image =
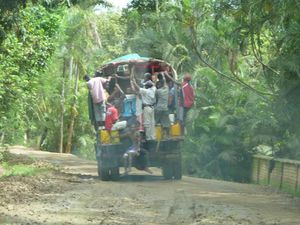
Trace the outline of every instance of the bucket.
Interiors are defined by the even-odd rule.
[[[103,144],[116,144],[120,142],[120,140],[119,131],[117,130],[111,131],[111,135],[108,134],[110,133],[106,130],[100,130],[100,142]]]
[[[156,134],[156,138],[157,140],[161,140],[162,138],[162,129],[160,125],[157,125],[155,128]]]
[[[173,136],[181,136],[181,127],[179,123],[174,123],[176,124],[171,125],[170,131],[170,135]]]

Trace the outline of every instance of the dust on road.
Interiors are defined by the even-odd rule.
[[[9,149],[12,153],[27,155],[46,162],[50,162],[61,167],[61,172],[56,171],[36,177],[11,177],[0,181],[0,224],[38,224],[53,225],[69,224],[80,225],[90,224],[105,225],[138,224],[155,225],[164,224],[223,225],[300,225],[300,200],[277,192],[269,188],[260,186],[185,177],[180,181],[165,181],[160,175],[160,170],[155,170],[155,175],[148,175],[143,172],[135,171],[129,176],[121,177],[120,181],[108,182],[100,181],[96,175],[96,162],[79,159],[73,155],[59,154],[30,150],[23,148],[18,147]]]

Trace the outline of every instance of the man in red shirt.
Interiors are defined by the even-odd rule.
[[[119,114],[118,111],[115,106],[109,103],[107,103],[106,117],[105,120],[105,129],[110,132],[112,130],[113,124],[115,124],[119,118]]]
[[[191,79],[191,75],[187,73],[187,74],[184,75],[183,82],[181,86],[181,93],[180,106],[183,107],[183,114],[182,121],[184,122],[186,118],[188,112],[192,107],[194,105],[195,97],[194,89],[190,83]]]
[[[193,107],[195,99],[195,93],[194,89],[190,83],[191,81],[191,75],[188,73],[185,74],[183,78],[183,83],[181,83],[177,81],[166,72],[165,71],[165,75],[176,84],[181,86],[180,90],[179,99],[179,113],[178,117],[182,124],[183,125],[187,115],[188,111]]]

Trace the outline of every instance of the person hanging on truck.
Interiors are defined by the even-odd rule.
[[[154,108],[156,100],[155,95],[156,88],[151,80],[146,81],[145,85],[144,83],[145,88],[140,88],[136,82],[135,78],[134,77],[131,81],[132,89],[138,92],[141,96],[142,101],[143,117],[143,123],[145,131],[146,140],[148,141],[155,140],[155,127]]]
[[[156,93],[156,99],[155,114],[155,118],[156,124],[161,124],[161,125],[163,129],[163,137],[168,138],[169,136],[169,131],[170,125],[168,105],[169,91],[169,89],[166,83],[166,81],[164,73],[159,73],[158,76],[157,88]]]
[[[124,92],[121,88],[117,82],[118,81],[114,81],[114,85],[113,86],[110,90],[111,90],[108,99],[109,102],[114,101],[116,103],[115,106],[117,108],[118,112],[122,112],[123,108],[122,106],[124,98],[126,97]]]
[[[169,113],[172,114],[175,112],[176,108],[175,98],[176,90],[175,92],[174,82],[170,80],[168,83],[169,94],[168,99],[168,105]]]
[[[193,86],[191,84],[191,75],[188,73],[186,73],[183,78],[183,83],[181,84],[180,101],[180,107],[182,111],[182,115],[181,119],[183,122],[184,123],[186,119],[187,115],[187,114],[194,104],[195,98],[195,94]]]
[[[179,98],[179,113],[178,117],[182,124],[184,124],[187,116],[188,111],[191,109],[194,104],[195,98],[195,92],[193,87],[191,84],[191,76],[189,73],[185,73],[184,77],[183,78],[183,82],[181,83],[177,81],[167,73],[165,73],[165,74],[169,79],[175,83],[175,84],[180,85]]]
[[[148,80],[149,82],[149,80],[153,82],[152,79],[152,75],[151,74],[147,72],[148,73],[145,73],[142,80],[141,81],[141,85],[140,86],[144,87],[144,85]]]
[[[94,114],[95,124],[95,128],[99,127],[104,125],[106,108],[105,101],[106,96],[105,95],[104,87],[105,83],[109,82],[111,78],[109,76],[107,79],[102,77],[96,77],[90,78],[87,74],[86,76],[85,74],[84,79],[86,82],[92,98]]]
[[[124,91],[121,88],[119,84],[119,81],[116,74],[111,76],[113,77],[112,78],[110,82],[109,81],[108,93],[109,91],[109,96],[108,100],[110,101],[114,100],[112,101],[118,100],[124,97],[125,95]]]
[[[117,122],[119,118],[119,114],[117,108],[113,105],[112,104],[107,102],[106,105],[107,111],[106,109],[105,125],[105,129],[110,132],[112,129],[113,125]]]

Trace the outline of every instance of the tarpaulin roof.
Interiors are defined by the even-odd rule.
[[[111,64],[123,62],[138,61],[148,61],[152,58],[144,57],[142,57],[139,55],[135,53],[133,54],[128,54],[117,58],[110,61],[104,64],[108,65],[106,64]]]
[[[162,68],[163,70],[167,67],[171,68],[173,72],[175,78],[177,78],[177,74],[173,67],[168,63],[160,59],[156,59],[147,57],[142,57],[135,53],[131,53],[133,54],[128,54],[114,59],[110,61],[103,64],[100,68],[101,70],[105,70],[108,72],[105,72],[106,75],[110,73],[115,73],[115,71],[110,71],[111,69],[116,68],[120,65],[127,64],[132,64],[139,65],[144,68],[152,69],[153,71],[157,69],[158,68]]]

